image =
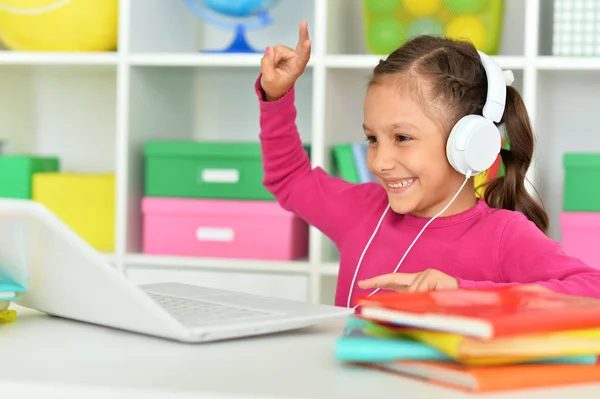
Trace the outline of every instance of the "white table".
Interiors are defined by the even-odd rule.
[[[18,307],[18,321],[0,327],[0,346],[2,353],[0,364],[0,396],[7,398],[152,398],[347,398],[365,399],[386,397],[459,399],[473,396],[395,375],[342,365],[333,358],[334,343],[344,325],[338,322],[293,332],[233,341],[208,344],[184,344],[51,317]],[[600,396],[600,383],[588,385],[489,395],[485,397],[499,399],[559,398],[596,399]]]

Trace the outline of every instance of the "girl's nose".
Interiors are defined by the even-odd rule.
[[[393,170],[396,163],[392,151],[382,148],[384,146],[380,146],[380,147],[376,149],[376,152],[374,156],[373,163],[374,171],[379,173],[383,173],[387,171]]]

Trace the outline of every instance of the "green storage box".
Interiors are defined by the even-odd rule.
[[[55,157],[47,157],[28,155],[2,155],[0,158],[0,197],[6,198],[25,199],[32,199],[32,178],[34,174],[44,172],[55,172],[59,171],[60,165],[59,159]]]
[[[563,208],[565,211],[594,212],[600,212],[600,153],[565,153],[563,156],[564,178],[564,199]]]
[[[145,143],[145,195],[152,197],[213,198],[220,199],[259,200],[275,200],[263,185],[264,177],[260,142],[175,141],[152,141]],[[310,147],[304,147],[310,154]]]

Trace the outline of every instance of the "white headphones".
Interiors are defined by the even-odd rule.
[[[499,65],[483,52],[478,51],[487,79],[487,95],[482,115],[467,115],[460,119],[454,126],[449,135],[446,146],[446,151],[448,160],[455,170],[464,175],[471,170],[471,176],[477,175],[491,167],[499,154],[501,147],[501,134],[494,122],[499,122],[504,112],[506,99],[506,87],[507,83],[505,75]]]
[[[446,151],[449,162],[459,173],[466,175],[463,183],[448,204],[425,224],[405,252],[392,273],[397,272],[407,255],[423,232],[431,222],[445,212],[457,197],[471,176],[477,175],[492,166],[501,148],[501,133],[494,123],[499,123],[505,110],[506,94],[506,85],[510,85],[514,79],[511,71],[504,72],[497,63],[484,53],[478,51],[483,66],[486,74],[488,86],[486,100],[481,115],[468,115],[460,119],[452,129],[446,144]],[[349,290],[346,306],[350,307],[353,289],[365,254],[381,225],[385,216],[390,208],[388,204],[370,238],[364,248],[358,262]],[[377,288],[367,296],[371,296],[381,289]]]

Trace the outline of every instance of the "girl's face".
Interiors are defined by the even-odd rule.
[[[447,160],[446,153],[446,140],[449,132],[445,131],[441,123],[442,119],[434,120],[437,115],[433,108],[427,109],[419,102],[422,97],[409,90],[401,90],[396,80],[392,78],[370,86],[366,96],[364,106],[364,132],[368,139],[367,166],[387,192],[391,208],[396,212],[402,214],[410,213],[421,217],[432,217],[444,208],[460,187],[466,177],[454,170]],[[468,182],[444,215],[459,213],[472,207],[476,201],[475,192],[472,182]]]

